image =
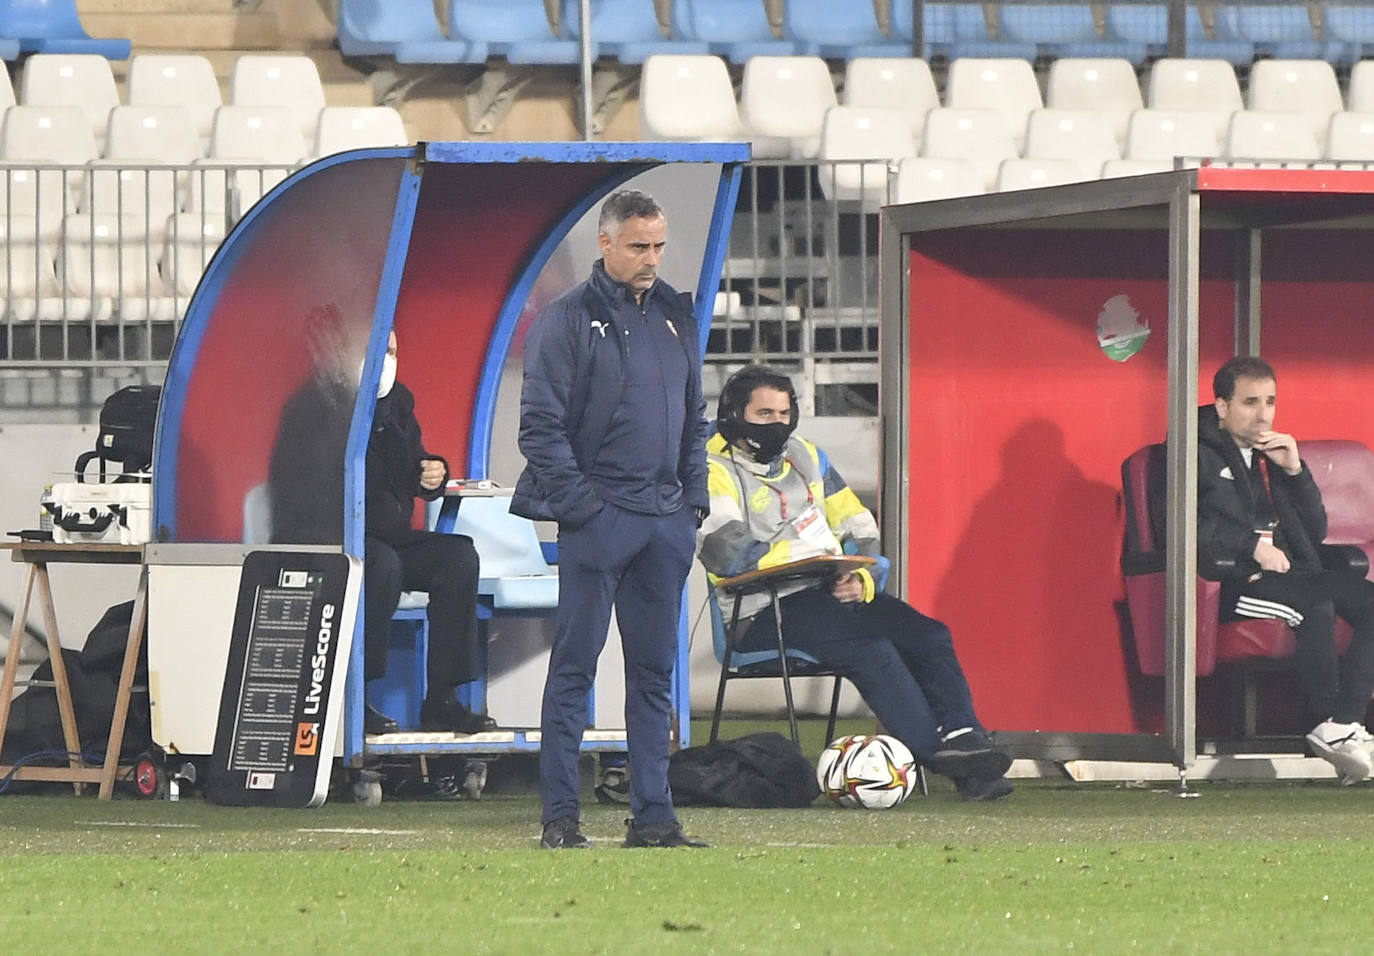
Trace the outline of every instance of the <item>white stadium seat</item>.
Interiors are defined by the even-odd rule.
[[[20,102],[25,106],[46,107],[65,106],[78,107],[85,116],[92,136],[98,145],[103,141],[110,111],[121,104],[109,60],[96,54],[37,54],[27,58],[23,63],[20,94]]]
[[[1001,165],[996,184],[997,191],[1001,192],[1063,184],[1097,178],[1096,174],[1085,177],[1081,165],[1075,160],[1047,158],[1043,159],[1014,158],[1005,160]]]
[[[244,107],[263,107],[278,106],[291,109],[304,142],[313,142],[320,112],[326,105],[322,83],[314,61],[303,55],[266,55],[244,54],[235,60],[230,83],[230,105]]]
[[[171,217],[166,225],[165,242],[160,262],[161,272],[168,287],[180,298],[189,297],[194,291],[206,266],[226,235],[224,216],[204,212],[187,212]]]
[[[156,253],[160,250],[142,230],[143,220],[136,216],[72,215],[64,221],[63,240],[58,252],[56,275],[63,286],[67,318],[106,320],[116,316],[122,321],[169,320],[175,317],[175,305],[156,267]]]
[[[227,165],[260,166],[296,166],[304,158],[306,150],[295,116],[286,107],[251,107],[228,105],[217,110],[212,133],[210,154],[205,161],[194,164],[187,210],[209,209],[221,211],[232,208],[231,197],[237,197],[236,215],[242,215],[269,190],[286,178],[290,169],[249,169],[227,172],[213,167]]]
[[[287,107],[275,106],[253,107],[229,105],[217,109],[212,131],[211,148],[207,158],[232,159],[270,163],[297,163],[303,159],[307,150],[306,141],[300,134],[295,115]]]
[[[120,106],[111,111],[105,139],[104,156],[109,159],[135,159],[145,162],[159,162],[178,165],[187,165],[202,155],[197,132],[186,109],[179,106],[131,106]]]
[[[326,107],[321,111],[315,136],[313,156],[320,157],[356,148],[409,145],[410,140],[399,112],[390,107],[341,107]]]
[[[1260,160],[1315,160],[1320,158],[1321,151],[1307,117],[1301,113],[1242,111],[1234,114],[1229,127],[1223,155],[1229,158]],[[1264,166],[1285,164],[1263,162]],[[1294,163],[1300,167],[1306,163]]]
[[[1165,161],[1171,169],[1174,157],[1212,157],[1220,154],[1220,145],[1212,118],[1206,113],[1157,109],[1149,109],[1133,112],[1128,127],[1125,157],[1131,160],[1154,162]]]
[[[36,229],[38,223],[33,217],[10,213],[0,217],[0,294],[4,298],[6,316],[13,320],[53,319],[61,316],[60,290],[56,278],[52,247],[39,239]]]
[[[1166,58],[1156,61],[1151,70],[1146,100],[1148,108],[1178,111],[1193,111],[1205,113],[1212,121],[1215,136],[1219,142],[1224,140],[1231,114],[1244,108],[1239,85],[1233,66],[1225,60]]]
[[[1347,108],[1349,112],[1374,113],[1374,60],[1363,60],[1353,65],[1348,85]]]
[[[1374,162],[1374,113],[1340,112],[1331,118],[1324,156],[1331,159],[1363,162]]]
[[[168,217],[177,211],[180,204],[176,169],[132,165],[129,159],[103,159],[91,162],[85,192],[78,205],[78,211],[97,216],[133,216],[139,220],[139,232],[148,234],[161,243]]]
[[[1104,116],[1120,146],[1124,146],[1129,116],[1133,111],[1143,108],[1144,104],[1135,68],[1128,60],[1117,58],[1058,58],[1051,64],[1047,83],[1046,106],[1053,109],[1090,110]]]
[[[945,159],[922,157],[910,157],[899,163],[895,202],[906,203],[979,194],[985,192],[982,173],[972,161],[965,159]]]
[[[718,57],[706,55],[652,55],[644,61],[640,81],[640,125],[643,135],[648,139],[678,141],[736,141],[746,139],[747,135],[740,118],[733,87],[724,61]]]
[[[1020,150],[1025,138],[1025,125],[1028,114],[1044,105],[1038,84],[1029,62],[1020,59],[1002,58],[961,58],[953,61],[949,67],[945,100],[948,107],[963,109],[997,109],[1004,114],[1016,148]]]
[[[853,107],[873,107],[898,110],[908,117],[912,130],[912,136],[919,145],[928,111],[941,105],[933,77],[926,61],[918,58],[859,58],[847,61],[843,92],[843,105]]]
[[[822,192],[827,198],[839,200],[861,200],[875,208],[887,201],[888,167],[887,162],[873,163],[843,162],[847,160],[876,159],[897,160],[917,154],[908,116],[899,111],[890,109],[841,106],[828,110],[824,123],[819,157],[822,163],[818,171]]]
[[[1301,113],[1308,117],[1318,143],[1324,143],[1331,117],[1345,108],[1334,70],[1330,64],[1321,60],[1257,60],[1250,72],[1247,91],[1247,108],[1253,111]]]
[[[33,214],[37,216],[39,232],[44,239],[54,239],[60,229],[62,216],[74,212],[85,187],[85,166],[99,155],[86,113],[76,106],[15,106],[6,110],[0,128],[0,160],[14,167],[62,165],[81,168],[60,170],[28,171],[36,177],[37,204]],[[12,185],[24,186],[12,176]]]
[[[838,104],[833,82],[826,61],[818,57],[754,56],[745,64],[741,101],[741,116],[751,135],[768,140],[787,140],[791,158],[814,158],[818,153],[825,112]]]
[[[1105,118],[1095,113],[1083,110],[1042,109],[1031,112],[1028,119],[1024,156],[1029,159],[1055,159],[1071,161],[1077,164],[1081,172],[1080,179],[1096,179],[1104,162],[1121,157],[1116,139]]]
[[[928,158],[943,159],[963,159],[972,161],[978,170],[984,191],[993,188],[1002,160],[1017,157],[1018,151],[1007,123],[1005,112],[993,109],[972,109],[943,108],[929,111],[921,155]]]
[[[1100,176],[1103,179],[1168,172],[1174,169],[1173,161],[1161,160],[1131,159],[1110,160],[1103,164]]]
[[[186,110],[199,140],[199,151],[202,155],[207,151],[215,112],[222,104],[222,94],[211,63],[206,57],[195,54],[140,54],[130,60],[126,88],[128,105],[149,107],[180,106]]]

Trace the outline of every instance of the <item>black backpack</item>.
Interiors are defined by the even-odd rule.
[[[807,807],[820,793],[814,768],[790,738],[774,732],[760,732],[739,738],[681,750],[672,756],[669,765],[669,781],[674,803],[680,805],[704,805],[754,808],[773,807]]]
[[[152,464],[152,451],[161,387],[154,385],[135,385],[122,388],[105,399],[99,418],[99,432],[96,448],[81,454],[75,463],[76,481],[85,481],[85,470],[91,460],[99,459],[99,481],[105,482],[107,462],[121,463],[121,475],[116,481],[140,481],[136,473],[147,471]]]

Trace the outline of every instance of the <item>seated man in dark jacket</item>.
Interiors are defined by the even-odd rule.
[[[397,338],[392,331],[381,377],[366,459],[366,507],[364,555],[365,678],[370,681],[385,674],[391,619],[404,589],[428,592],[427,692],[420,713],[422,731],[476,733],[496,727],[492,718],[472,713],[453,697],[456,686],[478,677],[476,595],[479,561],[470,537],[415,529],[410,526],[415,497],[430,501],[441,496],[449,473],[444,459],[424,450],[412,392],[396,380]],[[353,405],[351,390],[341,385],[312,382],[291,398],[285,409],[271,464],[273,541],[288,543],[338,543],[342,542],[343,484],[341,469]],[[368,706],[364,730],[371,735],[398,731],[396,721]]]
[[[1336,767],[1343,783],[1352,784],[1371,774],[1370,737],[1363,723],[1374,687],[1374,583],[1359,576],[1323,570],[1317,549],[1327,534],[1327,517],[1319,490],[1291,435],[1273,431],[1276,402],[1276,376],[1271,366],[1258,357],[1238,356],[1225,363],[1214,376],[1214,403],[1199,409],[1198,561],[1200,573],[1222,579],[1221,608],[1223,619],[1262,618],[1283,620],[1292,627],[1297,639],[1297,664],[1300,681],[1317,724],[1306,737],[1313,751]],[[1351,624],[1355,634],[1343,659],[1337,655],[1334,632],[1337,613]]]

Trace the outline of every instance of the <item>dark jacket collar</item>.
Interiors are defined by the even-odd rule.
[[[1205,445],[1212,448],[1228,460],[1232,458],[1243,460],[1238,446],[1232,436],[1221,427],[1218,415],[1214,403],[1198,407],[1198,440],[1200,445]]]
[[[593,290],[611,305],[626,304],[636,305],[633,289],[627,284],[615,281],[605,270],[604,260],[598,259],[593,265],[590,283]],[[659,296],[666,285],[660,276],[645,293],[646,300],[651,296]]]

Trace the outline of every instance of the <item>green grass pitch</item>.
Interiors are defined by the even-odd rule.
[[[0,936],[9,952],[257,953],[261,952],[474,953],[720,952],[785,953],[942,952],[1364,952],[1372,920],[1371,788],[1316,784],[1197,784],[1197,797],[1182,800],[1175,789],[1023,780],[1011,798],[992,805],[963,804],[946,781],[933,777],[931,794],[890,811],[841,810],[819,801],[807,810],[682,809],[686,828],[714,844],[710,850],[621,850],[626,808],[584,803],[583,825],[595,845],[588,851],[550,853],[538,850],[538,796],[494,793],[477,802],[389,802],[372,809],[336,800],[314,811],[252,810],[212,806],[197,798],[174,803],[121,799],[109,804],[68,795],[0,797]]]

